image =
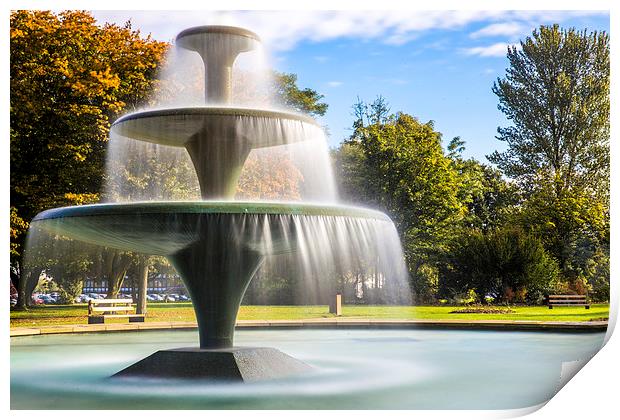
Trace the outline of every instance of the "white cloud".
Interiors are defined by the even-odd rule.
[[[228,12],[202,11],[148,11],[94,11],[93,13],[99,22],[113,22],[122,24],[131,18],[134,28],[140,29],[144,33],[151,33],[156,39],[168,41],[173,39],[180,30],[192,26],[212,24],[243,26],[259,34],[268,48],[274,51],[289,50],[302,41],[317,42],[348,37],[381,40],[387,44],[399,45],[410,41],[426,31],[441,29],[452,30],[462,28],[473,23],[497,24],[494,30],[509,31],[508,22],[537,22],[552,19],[559,22],[565,19],[579,15],[604,14],[609,12],[571,11],[573,12],[544,11],[467,10],[461,11],[448,10],[442,11],[404,10],[367,11],[361,10],[337,11],[234,11]]]
[[[343,85],[343,82],[339,81],[331,81],[327,82],[327,85],[331,87],[339,87]]]
[[[511,37],[523,33],[526,29],[522,23],[514,22],[504,22],[502,23],[494,23],[486,26],[470,34],[470,38],[476,39],[482,37],[507,36]]]
[[[507,49],[510,44],[501,42],[486,46],[480,46],[462,49],[466,55],[470,55],[484,57],[504,57],[507,53]]]

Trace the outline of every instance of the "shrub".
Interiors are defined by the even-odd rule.
[[[473,288],[480,302],[485,302],[491,297],[495,303],[503,303],[515,301],[532,303],[541,301],[547,293],[555,289],[559,271],[557,263],[545,250],[539,239],[518,229],[500,229],[485,234],[475,231],[468,231],[452,244],[447,254],[442,270],[441,293],[448,294],[463,293]]]

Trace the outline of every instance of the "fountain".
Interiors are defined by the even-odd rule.
[[[386,255],[389,249],[381,246],[385,232],[394,233],[393,224],[387,216],[374,210],[333,204],[246,202],[232,201],[242,167],[252,149],[305,141],[321,132],[321,128],[310,117],[288,112],[230,107],[232,66],[238,54],[255,48],[260,41],[257,35],[244,29],[220,26],[205,26],[184,30],[177,37],[177,46],[200,53],[205,66],[205,106],[145,110],[127,115],[117,120],[111,127],[111,133],[141,141],[186,148],[198,176],[202,201],[118,203],[90,205],[52,209],[38,214],[32,223],[47,231],[87,242],[145,254],[166,256],[181,276],[191,296],[198,323],[200,347],[161,350],[119,372],[114,376],[143,376],[241,379],[247,381],[284,376],[309,370],[308,365],[273,348],[234,347],[233,340],[237,312],[248,283],[267,256],[293,252],[328,253],[343,263],[371,256],[384,257],[386,275],[403,276],[402,254]]]

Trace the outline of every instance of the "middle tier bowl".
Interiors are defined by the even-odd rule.
[[[338,229],[333,236],[347,240],[347,230],[359,228],[356,224],[368,219],[387,222],[386,228],[391,226],[391,220],[384,214],[374,210],[358,207],[301,203],[236,202],[218,201],[192,201],[188,202],[152,202],[88,205],[59,208],[42,212],[33,219],[33,226],[39,226],[49,232],[68,236],[85,242],[153,255],[170,255],[196,242],[209,237],[222,236],[239,247],[265,255],[284,253],[294,251],[297,245],[297,237],[308,233],[303,230],[313,225],[305,222],[312,220],[324,222],[342,220],[342,224],[318,223],[318,229]]]
[[[197,107],[158,109],[132,113],[120,118],[114,122],[111,128],[112,133],[138,140],[170,146],[182,147],[199,132],[212,133],[218,140],[234,138],[245,142],[249,148],[269,147],[312,139],[323,135],[322,129],[312,118],[299,114],[288,112],[247,108],[199,106]]]

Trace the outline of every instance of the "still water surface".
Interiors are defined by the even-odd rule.
[[[509,409],[533,406],[551,398],[556,392],[563,362],[588,359],[602,347],[604,333],[572,333],[421,330],[338,330],[241,330],[236,333],[236,345],[275,347],[316,367],[313,373],[305,376],[251,384],[217,383],[206,381],[109,379],[110,375],[160,349],[193,346],[198,342],[197,331],[166,331],[15,337],[11,339],[11,409],[495,409]]]

